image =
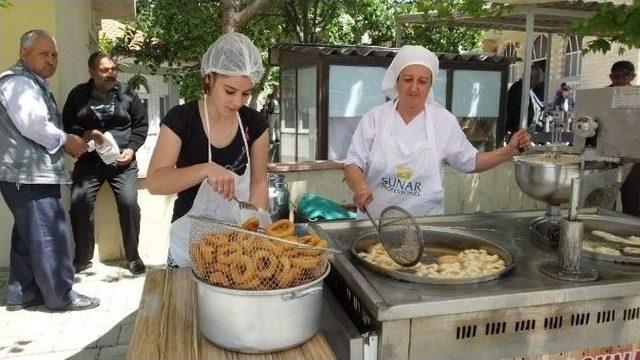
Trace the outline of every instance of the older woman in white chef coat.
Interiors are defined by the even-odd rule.
[[[403,46],[397,54],[386,73],[382,85],[382,90],[391,100],[374,108],[362,118],[353,136],[346,160],[345,175],[348,185],[354,194],[354,201],[359,210],[358,218],[364,218],[362,211],[366,208],[374,218],[378,218],[385,207],[398,204],[416,216],[438,215],[443,213],[443,168],[445,163],[462,172],[481,172],[509,160],[530,143],[530,136],[524,129],[517,131],[505,147],[489,152],[479,153],[466,138],[455,116],[434,100],[432,89],[433,81],[437,76],[439,65],[438,56],[421,46]]]

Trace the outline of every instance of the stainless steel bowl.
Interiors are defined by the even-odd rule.
[[[297,346],[307,341],[318,331],[321,322],[323,279],[329,274],[329,263],[322,276],[310,283],[287,289],[256,291],[229,289],[210,285],[193,276],[197,286],[198,314],[198,326],[203,335],[215,344],[224,348],[245,353],[262,353],[279,351]]]
[[[553,205],[558,205],[569,202],[571,189],[571,180],[580,176],[581,174],[580,164],[564,164],[540,163],[528,161],[527,155],[514,157],[515,173],[516,181],[522,192],[535,199]]]
[[[550,155],[549,153],[533,153],[514,157],[515,173],[517,183],[522,192],[537,200],[543,201],[551,205],[559,205],[570,201],[572,179],[591,174],[604,170],[611,169],[620,165],[612,162],[602,161],[589,161],[584,163],[584,167],[579,163],[548,162],[532,161],[529,156]],[[562,153],[558,153],[562,156],[577,156],[576,154]]]

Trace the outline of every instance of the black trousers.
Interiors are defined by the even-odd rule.
[[[86,263],[92,259],[95,247],[94,216],[94,205],[98,191],[105,181],[109,184],[114,193],[117,206],[125,256],[127,261],[139,260],[138,248],[140,228],[140,208],[137,201],[138,181],[137,175],[138,171],[137,164],[134,159],[128,166],[118,167],[100,162],[96,163],[89,163],[81,161],[76,162],[72,176],[73,182],[71,193],[71,204],[70,215],[75,244],[75,252],[74,263]]]
[[[640,164],[634,164],[632,169],[621,188],[621,196],[623,211],[626,214],[638,217],[640,217]]]
[[[62,204],[59,184],[19,184],[0,181],[0,191],[14,218],[14,223],[11,238],[10,271],[7,295],[7,304],[21,304],[40,299],[51,309],[63,307],[75,299],[77,295],[72,289],[74,274],[72,263],[71,241],[65,211]]]

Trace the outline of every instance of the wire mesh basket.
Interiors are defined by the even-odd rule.
[[[386,251],[395,262],[403,266],[412,266],[418,263],[422,257],[424,247],[423,234],[419,226],[411,214],[401,207],[395,206],[389,206],[382,211],[379,221],[378,230],[380,239]]]
[[[326,241],[311,235],[300,237],[289,234],[280,241],[261,233],[253,232],[205,218],[192,218],[190,241],[190,256],[192,270],[199,279],[214,286],[246,290],[273,290],[294,287],[308,283],[322,276],[327,265],[327,252],[322,250],[328,246]],[[280,223],[281,228],[294,228],[293,224]],[[269,233],[267,235],[287,234],[288,230]]]

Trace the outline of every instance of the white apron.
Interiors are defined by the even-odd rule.
[[[190,266],[189,251],[191,220],[188,215],[203,215],[227,222],[232,223],[239,223],[243,216],[236,202],[227,200],[211,187],[213,186],[206,180],[201,183],[191,208],[185,215],[179,218],[171,224],[170,233],[170,238],[169,253],[166,265],[173,266],[186,267]],[[237,120],[244,144],[247,157],[247,166],[244,174],[241,176],[234,173],[235,185],[235,196],[240,200],[249,201],[250,189],[250,159],[248,143],[244,133],[244,127],[238,114]],[[212,163],[212,157],[210,139],[210,129],[206,97],[204,101],[205,111],[205,117],[208,147],[208,162]]]
[[[532,88],[529,92],[530,98],[530,102],[532,106],[533,110],[533,115],[532,124],[528,125],[536,125],[543,128],[544,124],[542,122],[543,118],[542,113],[544,106],[543,102],[538,98]]]
[[[423,115],[427,134],[427,138],[417,143],[409,143],[401,139],[397,139],[390,135],[392,124],[395,120],[397,102],[394,102],[393,111],[388,114],[391,118],[382,119],[376,127],[373,144],[370,153],[370,162],[366,175],[366,181],[372,187],[373,195],[373,201],[367,208],[373,218],[379,218],[383,209],[391,205],[396,205],[405,209],[414,216],[440,215],[444,213],[443,200],[444,192],[442,182],[442,170],[440,164],[440,155],[436,146],[433,122],[433,116],[429,116],[430,111],[426,107]],[[366,214],[358,212],[357,219],[366,219]]]

